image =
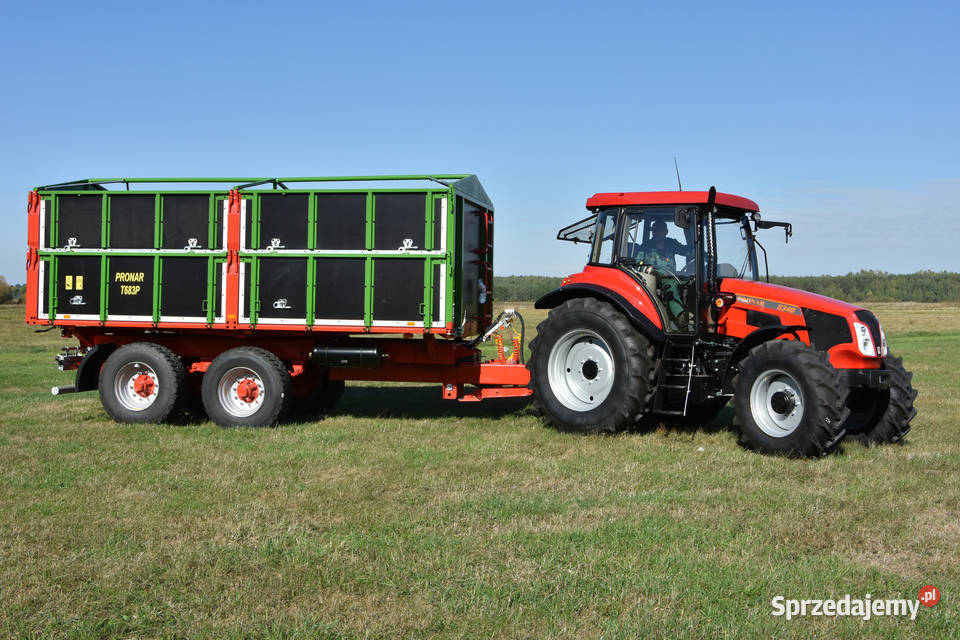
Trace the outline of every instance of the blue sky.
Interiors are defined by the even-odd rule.
[[[755,199],[766,218],[792,220],[796,236],[786,247],[777,231],[769,232],[771,271],[783,274],[843,273],[864,268],[903,273],[922,269],[959,271],[960,95],[956,34],[960,24],[960,3],[644,3],[302,3],[12,3],[0,3],[0,49],[5,96],[0,104],[0,217],[0,274],[12,282],[23,282],[26,192],[35,185],[91,176],[320,175],[465,172],[478,173],[497,208],[496,273],[562,275],[581,269],[585,249],[554,240],[558,228],[584,215],[584,199],[597,191],[674,189],[673,157],[678,156],[685,189],[710,187]]]

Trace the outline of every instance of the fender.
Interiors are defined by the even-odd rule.
[[[800,331],[808,331],[807,327],[803,325],[780,325],[759,328],[745,336],[736,346],[728,359],[723,375],[721,388],[725,391],[733,391],[728,389],[731,382],[731,372],[738,362],[744,358],[751,349],[767,341],[776,339],[785,334],[792,334],[796,340],[803,342],[798,333]]]
[[[537,300],[534,306],[538,309],[553,309],[571,298],[589,297],[607,301],[627,317],[635,327],[649,339],[658,344],[662,344],[666,341],[664,332],[653,324],[650,320],[635,308],[620,294],[610,289],[589,283],[565,285],[548,293]]]
[[[75,391],[78,392],[97,390],[100,371],[107,358],[116,349],[116,345],[112,344],[100,344],[88,349],[78,367],[75,380]]]

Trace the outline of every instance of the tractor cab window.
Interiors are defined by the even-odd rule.
[[[757,266],[755,256],[755,252],[751,250],[752,240],[746,216],[740,215],[726,217],[721,210],[715,221],[717,256],[717,278],[739,278],[753,280],[758,280]]]

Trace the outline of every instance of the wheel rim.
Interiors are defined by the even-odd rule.
[[[160,388],[157,374],[150,366],[142,362],[137,361],[124,364],[118,371],[115,377],[114,389],[116,398],[125,409],[132,411],[142,411],[147,409],[155,403]]]
[[[800,424],[804,414],[804,401],[801,388],[797,380],[787,372],[780,370],[770,370],[765,372],[755,380],[751,389],[750,400],[752,414],[755,422],[764,433],[775,438],[786,437],[795,431]]]
[[[548,376],[550,387],[556,397],[565,407],[577,411],[588,411],[602,404],[610,393],[615,377],[615,365],[609,346],[596,332],[586,329],[576,329],[565,334],[557,341],[550,353],[548,364]]]
[[[260,375],[253,370],[245,367],[237,367],[229,370],[222,375],[218,385],[218,394],[221,406],[231,415],[235,417],[247,417],[257,412],[263,404],[265,393],[264,383]]]

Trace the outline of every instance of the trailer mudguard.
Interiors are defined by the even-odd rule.
[[[87,350],[77,369],[75,381],[75,391],[78,392],[97,390],[100,371],[107,358],[116,349],[116,345],[110,344],[96,345]]]
[[[644,314],[639,311],[624,297],[611,289],[587,283],[565,285],[544,295],[535,302],[535,308],[542,309],[553,309],[571,298],[588,297],[603,300],[611,304],[628,318],[634,326],[653,342],[660,344],[665,343],[665,335],[663,331],[652,323]]]

